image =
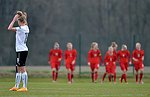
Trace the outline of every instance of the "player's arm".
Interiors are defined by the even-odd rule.
[[[77,56],[77,52],[78,51],[74,50],[73,55],[73,59],[72,64],[75,64]]]
[[[8,27],[8,30],[11,31],[16,32],[16,28],[14,26],[15,21],[18,19],[19,15],[17,14],[16,14],[11,22]]]
[[[142,51],[142,61],[144,61],[144,51]]]
[[[58,61],[60,62],[62,59],[62,51],[61,49],[59,53],[59,57]]]
[[[89,50],[88,55],[88,65],[90,65],[91,56],[91,52]]]
[[[48,57],[48,62],[50,65],[51,54],[52,56],[52,50],[50,50]]]
[[[108,65],[108,57],[107,52],[104,58],[104,64],[107,65]]]
[[[132,60],[130,52],[128,50],[128,56],[129,64],[132,64]]]
[[[133,51],[132,55],[132,59],[133,61],[137,61],[139,60],[135,58],[135,51]]]

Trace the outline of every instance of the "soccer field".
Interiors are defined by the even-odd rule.
[[[129,80],[129,84],[120,84],[118,81],[115,85],[112,83],[108,83],[106,78],[106,82],[102,84],[98,83],[100,82],[95,83],[91,83],[90,80],[90,78],[75,78],[75,80],[73,84],[67,84],[67,79],[63,78],[59,78],[57,83],[52,83],[50,79],[46,78],[29,78],[28,88],[28,92],[17,92],[9,91],[9,87],[10,89],[14,84],[14,78],[1,78],[0,81],[0,97],[150,97],[150,91],[149,93],[150,87],[150,83],[149,79],[144,79],[144,82],[146,82],[142,85],[138,84],[140,85],[135,84],[134,79],[130,78]]]

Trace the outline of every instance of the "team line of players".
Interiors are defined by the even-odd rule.
[[[143,84],[142,77],[143,79],[144,63],[143,65],[144,57],[144,50],[141,49],[141,45],[140,43],[136,43],[135,49],[132,53],[132,55],[130,55],[130,53],[126,45],[123,44],[121,50],[117,51],[117,49],[118,45],[114,42],[112,42],[112,43],[105,55],[104,60],[103,62],[101,52],[98,47],[98,43],[94,42],[91,44],[91,48],[88,53],[88,62],[87,62],[91,70],[91,76],[92,82],[96,82],[98,78],[98,74],[99,64],[105,64],[105,74],[104,72],[101,82],[102,84],[107,74],[108,76],[109,82],[114,81],[114,84],[116,84],[116,63],[119,62],[121,70],[122,70],[122,75],[120,79],[119,79],[121,84],[122,83],[124,79],[125,83],[127,83],[127,73],[129,64],[133,63],[136,72],[135,77],[136,75],[136,83],[139,84],[137,83]],[[75,67],[77,55],[77,53],[76,49],[73,48],[73,44],[71,43],[67,43],[67,48],[64,52],[64,63],[68,72],[68,82],[70,85],[73,81],[73,75]],[[52,77],[54,83],[56,81],[58,77],[58,73],[62,59],[62,51],[59,46],[59,43],[57,42],[55,43],[54,44],[54,48],[50,50],[48,63],[49,63],[52,69]]]

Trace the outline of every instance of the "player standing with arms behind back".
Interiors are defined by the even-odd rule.
[[[128,49],[127,51],[127,46],[126,45],[122,45],[122,49],[118,51],[118,55],[117,53],[119,61],[121,70],[122,70],[122,75],[120,79],[119,78],[120,82],[121,84],[123,79],[124,79],[125,83],[129,83],[127,81],[127,76],[128,66],[130,62],[130,53]]]
[[[143,84],[142,77],[143,79],[144,65],[143,63],[144,59],[144,50],[141,49],[141,44],[140,43],[136,43],[136,49],[133,51],[132,56],[134,66],[136,73],[136,82],[138,85],[138,73],[140,73],[140,78],[139,83],[142,84]]]
[[[102,60],[101,52],[100,51],[98,47],[98,43],[94,42],[91,44],[91,48],[88,53],[88,65],[90,66],[91,70],[91,74],[92,82],[96,82],[98,78],[98,73],[99,65]]]
[[[16,65],[17,63],[16,78],[16,82],[14,87],[9,90],[12,91],[17,91],[26,92],[27,90],[27,86],[28,76],[26,70],[25,64],[28,53],[28,47],[26,45],[27,40],[29,32],[29,27],[28,29],[26,18],[27,18],[27,14],[22,13],[24,12],[19,11],[18,10],[16,15],[15,15],[8,28],[8,30],[15,32],[16,32],[16,52],[17,56],[16,61],[17,61]],[[22,77],[23,87],[19,89],[19,85]],[[14,27],[14,24],[17,20],[19,27]]]
[[[52,71],[52,75],[53,81],[54,83],[57,79],[58,75],[58,70],[59,70],[62,58],[62,51],[59,46],[59,44],[60,43],[56,42],[55,41],[54,48],[50,50],[49,57],[49,62],[47,62],[51,65]]]
[[[65,52],[65,62],[66,68],[68,72],[68,82],[70,85],[73,81],[73,75],[74,77],[73,73],[75,68],[77,53],[75,48],[74,50],[73,47],[72,43],[68,42],[70,43],[67,43],[67,50]]]

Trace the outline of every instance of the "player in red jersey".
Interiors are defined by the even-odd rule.
[[[126,79],[127,77],[126,78],[127,75],[128,65],[130,62],[130,53],[128,49],[127,51],[127,46],[126,45],[122,45],[122,49],[118,51],[118,57],[120,65],[120,67],[122,71],[122,75],[120,79],[119,79],[122,84],[122,80],[124,79],[125,83],[128,83]]]
[[[115,75],[116,71],[116,63],[117,57],[115,53],[114,52],[113,47],[109,47],[108,51],[106,53],[104,60],[106,67],[106,73],[108,74],[109,82],[111,82],[112,75],[113,77]],[[114,84],[116,84],[116,78],[114,77]],[[103,83],[104,79],[105,73],[104,73],[102,81]]]
[[[65,52],[65,62],[66,68],[68,72],[68,82],[70,85],[73,81],[73,74],[75,67],[76,61],[77,53],[76,49],[73,49],[73,47],[72,43],[67,43],[67,50]]]
[[[91,70],[91,74],[92,82],[96,82],[96,81],[98,78],[98,73],[99,65],[102,59],[101,53],[98,47],[98,43],[94,42],[91,44],[91,50],[89,50],[88,55],[88,65],[90,66]]]
[[[116,42],[112,42],[111,45],[111,46],[113,49],[113,54],[115,54],[117,58],[117,51],[118,44],[117,46]],[[102,84],[105,78],[108,73],[107,70],[106,71],[103,76],[101,82]],[[115,80],[116,78],[116,71],[113,77],[114,77]],[[117,61],[117,60],[116,59],[116,61]],[[106,67],[107,69],[107,66]]]
[[[54,83],[57,79],[58,75],[58,71],[61,63],[62,57],[62,51],[59,46],[59,43],[55,42],[54,47],[54,48],[50,50],[49,57],[49,61],[47,62],[51,65],[52,71],[52,75],[53,81]]]
[[[139,79],[140,84],[143,84],[142,78],[143,78],[144,64],[143,65],[144,57],[144,50],[141,49],[141,44],[140,43],[136,43],[136,49],[133,51],[132,56],[134,66],[136,73],[136,82],[138,85],[138,74],[140,71],[140,81]]]

